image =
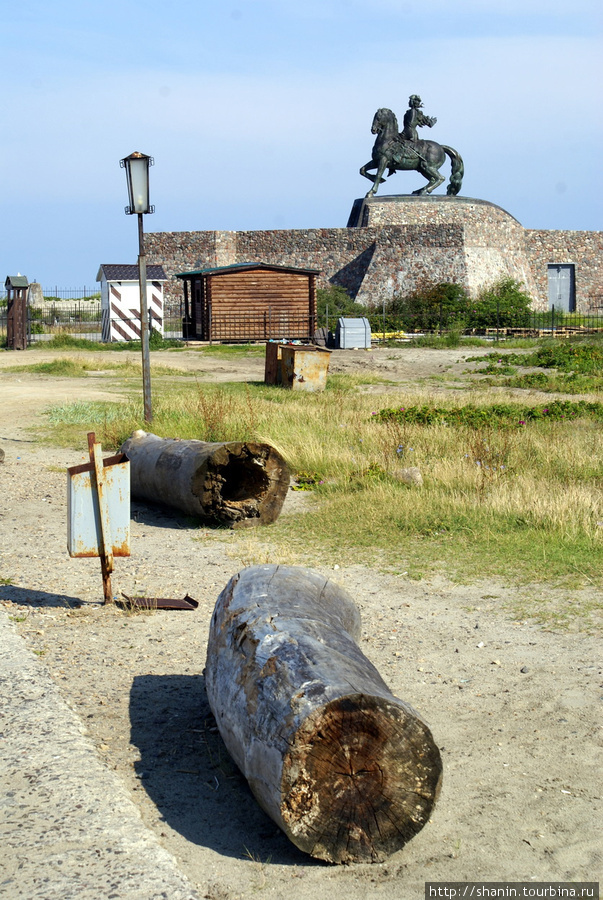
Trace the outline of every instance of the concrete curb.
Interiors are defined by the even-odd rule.
[[[0,608],[0,825],[0,895],[8,900],[19,898],[35,900],[199,900],[199,895],[179,870],[175,858],[161,846],[153,833],[143,824],[138,810],[116,775],[103,765],[76,714],[68,707],[45,668],[28,649],[9,619],[7,611]]]

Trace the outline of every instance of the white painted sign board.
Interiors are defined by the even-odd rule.
[[[68,468],[68,552],[71,557],[97,557],[102,555],[103,539],[98,494],[93,484],[94,465],[89,463]],[[110,541],[105,540],[106,550],[116,557],[130,556],[130,465],[123,453],[103,460],[103,501],[106,506],[104,526],[110,530]]]

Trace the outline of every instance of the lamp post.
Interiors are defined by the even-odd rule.
[[[138,260],[140,297],[142,361],[144,410],[145,421],[150,421],[152,417],[149,343],[149,326],[147,296],[146,269],[146,262],[144,246],[143,215],[154,212],[154,206],[150,205],[149,198],[149,167],[154,164],[153,158],[139,152],[134,152],[120,161],[121,168],[125,168],[128,189],[129,205],[124,208],[127,215],[138,214],[139,252]]]

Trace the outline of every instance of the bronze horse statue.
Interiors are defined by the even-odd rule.
[[[464,165],[461,156],[451,147],[429,140],[409,141],[399,134],[396,116],[390,109],[380,108],[374,116],[371,132],[378,135],[372,150],[372,159],[360,168],[360,174],[372,181],[373,186],[366,195],[367,199],[375,194],[380,183],[384,183],[383,173],[389,168],[388,176],[399,170],[416,170],[428,180],[428,184],[412,193],[416,195],[429,194],[446,180],[439,170],[448,155],[452,165],[451,175],[447,190],[448,195],[456,196],[460,190],[464,173]],[[368,170],[377,170],[375,175],[368,174]]]

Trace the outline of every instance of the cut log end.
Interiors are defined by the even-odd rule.
[[[439,794],[442,771],[440,755],[426,724],[406,712],[403,706],[378,697],[356,694],[334,700],[307,719],[283,762],[281,814],[288,834],[298,847],[313,856],[335,863],[379,861],[402,847],[426,824]]]
[[[290,479],[289,470],[280,455],[268,444],[238,443],[224,444],[219,451],[208,457],[206,469],[202,470],[203,483],[197,487],[193,484],[193,492],[197,494],[206,516],[222,523],[230,523],[237,527],[259,524],[269,524],[277,519],[284,502]]]
[[[207,696],[226,746],[246,778],[260,805],[297,847],[315,857],[335,863],[380,861],[404,846],[427,822],[439,794],[442,770],[440,754],[427,724],[409,704],[394,696],[355,641],[360,631],[359,613],[346,593],[318,573],[294,567],[266,565],[246,568],[232,578],[218,599],[210,627],[206,671]]]
[[[134,498],[164,504],[211,522],[239,527],[244,525],[271,524],[278,517],[289,488],[290,473],[286,463],[279,453],[270,445],[252,442],[207,443],[195,440],[179,441],[137,431],[122,446],[122,452],[126,454],[131,464],[131,491]]]

